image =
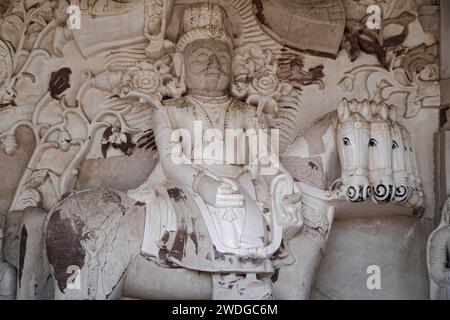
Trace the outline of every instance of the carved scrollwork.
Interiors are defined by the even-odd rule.
[[[364,98],[377,101],[382,101],[386,102],[397,96],[399,99],[403,99],[403,105],[397,103],[401,113],[406,118],[411,118],[417,115],[420,110],[425,106],[430,106],[439,105],[440,101],[440,87],[438,82],[433,79],[437,73],[432,65],[428,65],[422,69],[419,73],[415,73],[412,81],[409,80],[407,71],[400,67],[390,72],[379,66],[364,65],[356,68],[344,74],[343,78],[340,80],[339,85],[345,94],[353,93],[356,88],[356,81],[362,81],[366,94]]]
[[[66,9],[68,5],[67,1],[63,0],[57,1],[41,1],[34,4],[30,4],[24,1],[14,1],[4,15],[0,20],[0,64],[2,72],[0,72],[0,107],[4,107],[10,105],[15,106],[14,99],[16,95],[15,88],[17,81],[24,77],[29,77],[34,82],[36,78],[25,71],[37,56],[43,56],[49,59],[51,53],[42,48],[44,41],[51,32],[54,31],[52,35],[52,45],[53,53],[58,56],[62,56],[62,48],[66,41],[63,29],[67,16]]]
[[[264,112],[267,116],[269,121],[269,126],[280,129],[280,150],[283,151],[294,139],[300,128],[296,128],[295,121],[300,116],[301,104],[301,87],[316,84],[321,89],[325,88],[321,80],[324,76],[322,64],[304,71],[303,57],[287,51],[276,56],[271,50],[264,50],[257,44],[251,43],[235,49],[233,64],[234,81],[232,85],[232,94],[257,108],[257,114],[260,115]]]

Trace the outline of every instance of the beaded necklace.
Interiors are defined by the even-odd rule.
[[[225,116],[223,128],[223,134],[228,127],[230,115],[230,108],[234,99],[228,96],[220,97],[186,96],[192,106],[194,106],[194,112],[199,109],[203,119],[207,121],[209,128],[213,129],[217,129],[204,107],[210,106],[219,108],[226,107],[225,112]],[[199,100],[200,99],[204,98],[212,102],[207,102]],[[222,101],[217,104],[217,100]]]

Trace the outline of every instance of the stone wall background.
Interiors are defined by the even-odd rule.
[[[407,217],[397,217],[366,219],[338,220],[334,222],[325,254],[320,265],[311,298],[316,299],[427,299],[429,290],[426,263],[426,239],[435,226],[434,221],[441,204],[436,205],[435,186],[436,157],[435,136],[439,129],[439,107],[423,107],[416,117],[401,120],[412,135],[417,154],[420,174],[425,192],[427,206],[423,219]],[[98,143],[101,137],[97,136],[93,148],[80,168],[75,188],[80,189],[105,187],[122,190],[126,190],[139,186],[149,175],[155,164],[154,153],[151,149],[138,151],[130,156],[126,156],[116,151],[111,151],[106,160],[102,157]],[[305,54],[305,69],[319,65],[324,65],[323,91],[314,85],[303,88],[302,99],[305,110],[299,127],[304,128],[309,123],[326,113],[335,110],[338,103],[343,97],[361,98],[363,94],[363,84],[357,93],[345,94],[337,84],[346,72],[358,66],[378,64],[377,58],[363,52],[353,64],[345,51],[341,50],[335,60]],[[38,92],[45,91],[51,72],[65,66],[75,70],[90,69],[94,74],[103,70],[102,56],[87,58],[82,55],[72,40],[64,46],[62,54],[49,62],[36,58],[28,69],[39,77],[33,85],[24,80],[17,84],[19,91],[28,93],[15,101],[18,105],[31,106],[38,102]],[[12,157],[0,149],[0,211],[8,211],[20,178],[36,145],[30,130],[21,127],[15,135],[19,147]],[[413,25],[408,36],[410,47],[423,43],[430,45],[437,33],[425,30],[418,19]],[[366,286],[367,275],[366,270],[369,265],[378,265],[381,269],[381,290],[368,290]],[[0,133],[16,121],[18,116],[5,109],[0,109]],[[73,77],[73,83],[67,94],[67,101],[75,102],[76,90],[82,82],[81,77]],[[423,5],[435,5],[436,1],[427,0],[409,1],[400,1],[415,8],[414,14],[419,15],[419,8]],[[87,111],[103,98],[94,92],[86,100]],[[58,153],[53,153],[41,162],[44,169]],[[441,61],[447,64],[450,54],[447,50],[440,53],[447,56]],[[344,1],[347,10],[351,13],[352,1]],[[404,104],[400,97],[390,102],[394,104]],[[448,73],[446,68],[443,77]],[[49,109],[49,117],[53,112]]]

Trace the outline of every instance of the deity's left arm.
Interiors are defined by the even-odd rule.
[[[279,160],[277,136],[271,136],[271,131],[266,129],[264,118],[262,127],[261,121],[253,118],[249,126],[253,129],[256,136],[258,147],[256,153],[254,148],[249,148],[250,152],[250,163],[248,166],[249,171],[253,172],[254,176],[261,176],[265,181],[267,186],[270,186],[270,195],[272,202],[273,211],[277,216],[277,221],[285,230],[285,236],[294,235],[303,224],[303,219],[301,211],[301,192],[298,186],[296,185],[292,176],[284,167]]]

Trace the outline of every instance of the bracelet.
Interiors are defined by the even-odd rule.
[[[196,193],[198,193],[197,186],[202,177],[206,175],[204,171],[199,171],[195,176],[193,180],[192,186],[192,190]]]

